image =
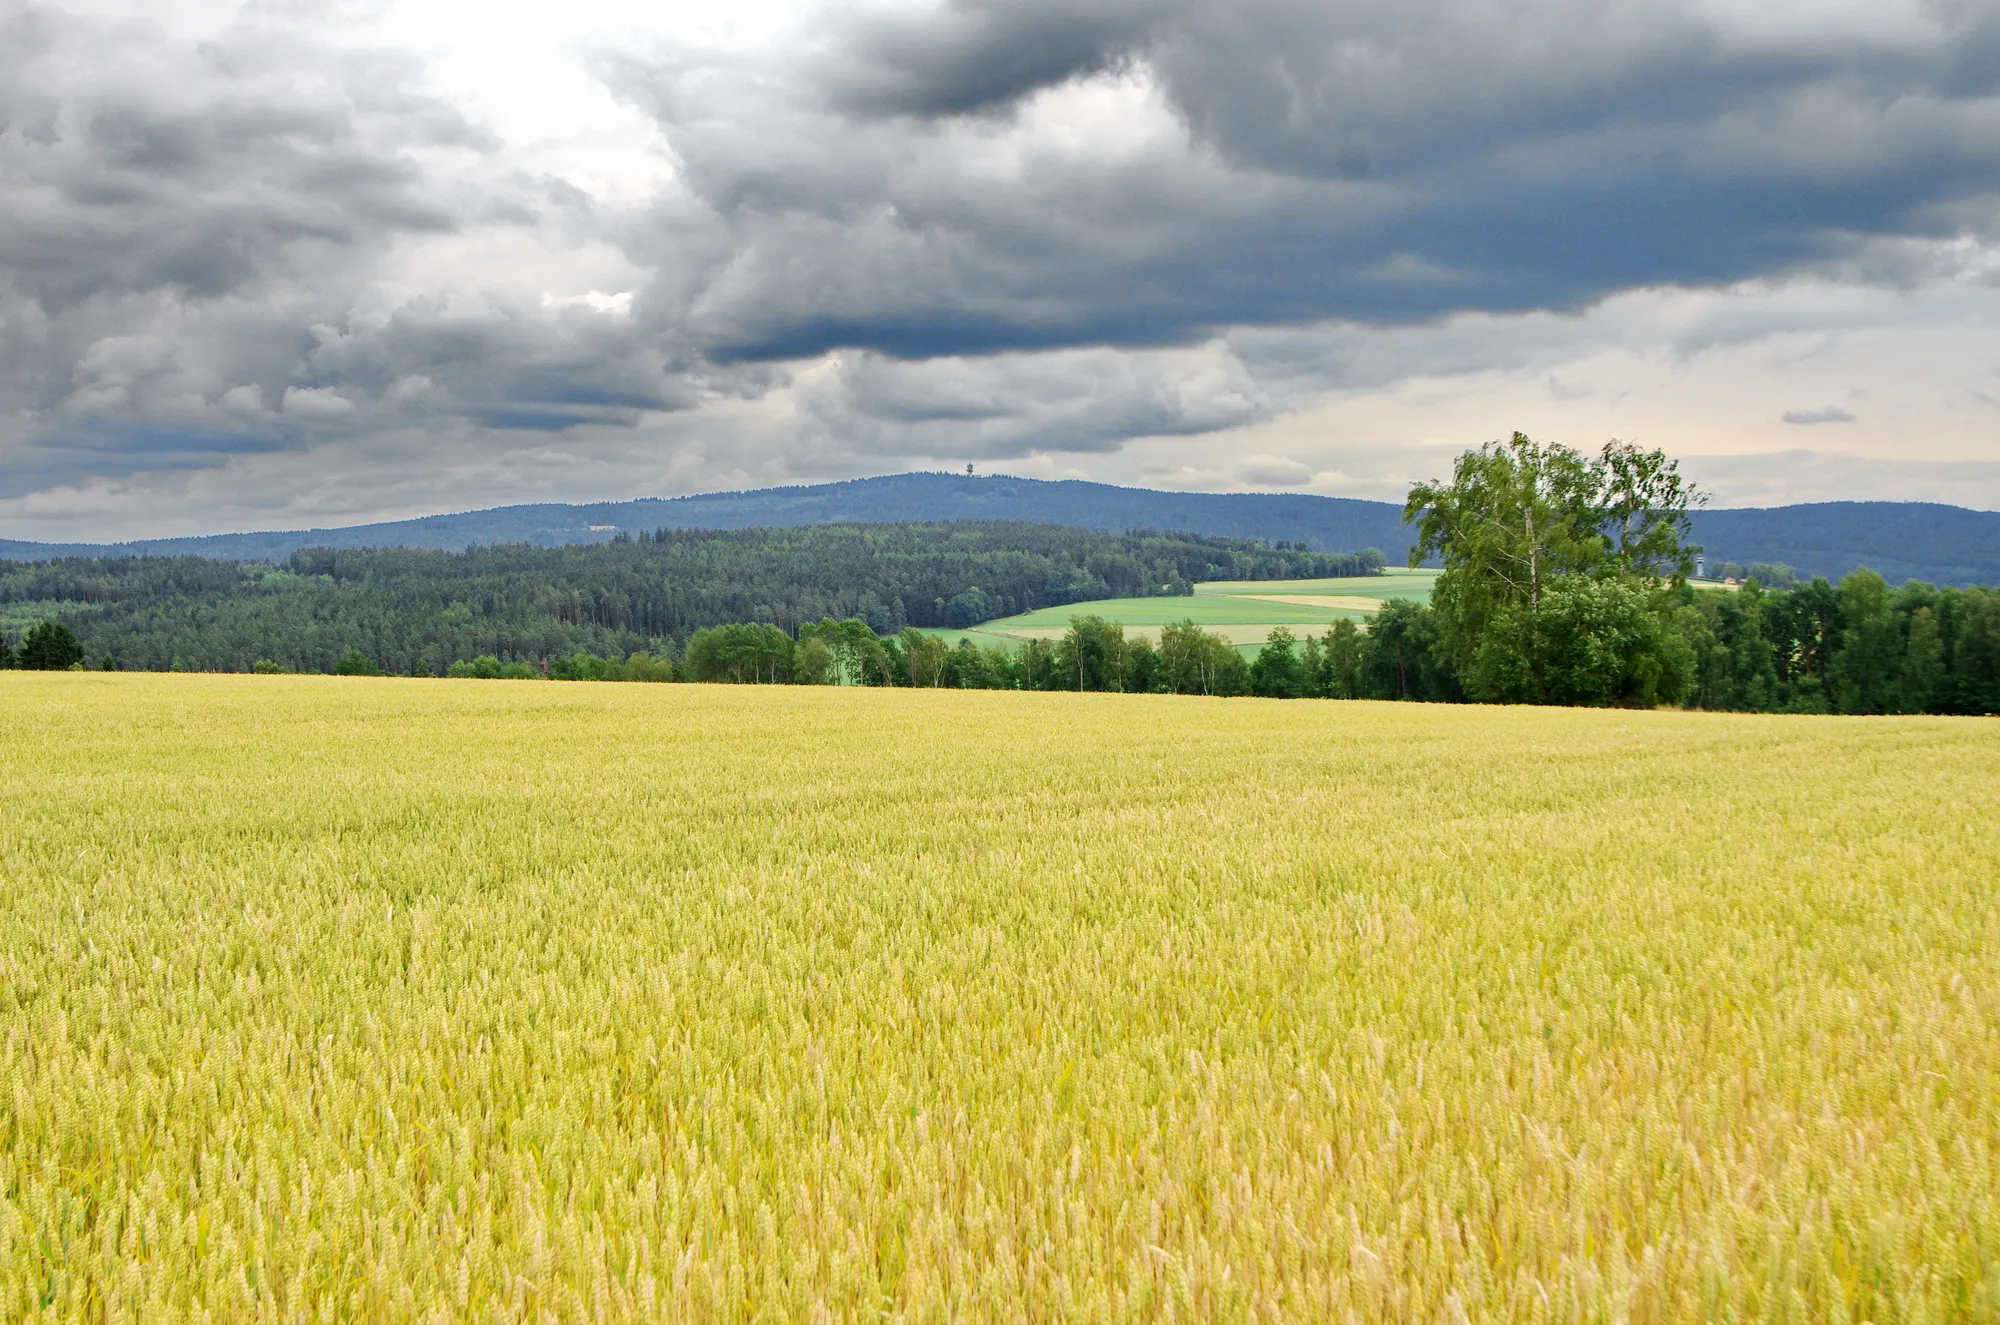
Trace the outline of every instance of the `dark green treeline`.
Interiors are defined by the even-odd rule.
[[[1681,587],[1636,611],[1600,611],[1567,673],[1569,686],[1555,702],[1602,706],[1669,705],[1744,712],[1887,714],[2000,714],[2000,588],[1939,588],[1916,581],[1891,590],[1878,574],[1862,569],[1835,586],[1820,578],[1787,590],[1765,590],[1753,580],[1734,592]],[[1273,639],[1246,671],[1246,691],[1274,696],[1405,699],[1448,702],[1512,697],[1479,692],[1480,676],[1465,677],[1452,667],[1438,612],[1426,604],[1392,603],[1363,633],[1342,622],[1322,642]]]
[[[671,531],[588,546],[477,548],[461,553],[398,549],[301,551],[279,565],[182,558],[127,558],[0,564],[0,626],[25,627],[46,618],[74,633],[91,664],[136,670],[247,671],[257,668],[310,672],[373,670],[402,675],[508,668],[541,676],[556,660],[577,655],[678,657],[700,628],[749,621],[795,638],[803,625],[825,618],[859,620],[880,637],[912,626],[957,627],[1029,610],[1100,598],[1185,594],[1204,579],[1267,579],[1368,574],[1384,564],[1380,552],[1336,556],[1242,540],[1138,531],[1124,535],[1001,521],[942,524],[829,526],[720,532]]]
[[[1343,620],[1323,636],[1300,640],[1281,626],[1253,659],[1191,620],[1164,628],[1157,643],[1098,617],[1078,616],[1061,640],[1032,642],[1020,650],[947,643],[913,626],[886,638],[858,618],[805,623],[794,636],[767,623],[730,623],[693,631],[684,652],[665,646],[607,657],[582,650],[541,660],[505,659],[491,652],[432,668],[420,661],[413,674],[487,678],[872,685],[1463,702],[1475,696],[1446,660],[1437,613],[1428,605],[1392,600],[1364,631]],[[1653,657],[1669,659],[1650,701],[1744,712],[2000,714],[2000,588],[1940,589],[1916,581],[1892,590],[1875,573],[1860,570],[1835,587],[1821,578],[1788,590],[1765,590],[1753,581],[1732,593],[1683,587],[1649,610],[1669,637],[1647,636]],[[18,660],[0,654],[0,665],[43,667],[82,665],[81,649],[58,628],[37,630]],[[1571,694],[1570,703],[1632,704],[1617,688],[1622,666],[1613,648],[1601,692]],[[385,669],[357,648],[325,670],[375,676]],[[256,671],[295,670],[266,658]]]
[[[1602,629],[1572,665],[1563,703],[1608,706],[1663,705],[1750,712],[2000,714],[2000,588],[1941,589],[1916,581],[1891,590],[1878,575],[1864,569],[1833,585],[1820,578],[1788,590],[1765,590],[1754,581],[1733,592],[1680,586],[1633,614],[1601,610],[1593,624],[1625,622],[1626,635]],[[1303,642],[1281,626],[1253,659],[1190,620],[1166,627],[1156,642],[1098,617],[1078,616],[1064,637],[1011,650],[945,642],[915,629],[884,640],[857,621],[827,621],[802,628],[796,641],[769,627],[735,625],[697,632],[677,670],[685,679],[753,683],[827,683],[1450,702],[1489,698],[1452,666],[1438,611],[1426,604],[1392,600],[1363,630],[1347,620]],[[618,663],[579,659],[562,663],[551,676],[618,675]],[[635,665],[659,672],[659,660],[641,658]]]

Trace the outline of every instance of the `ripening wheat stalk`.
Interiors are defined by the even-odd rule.
[[[2000,1318],[2000,731],[1981,720],[1776,718],[910,691],[0,674],[0,1317],[15,1319],[650,1319],[1941,1320]]]

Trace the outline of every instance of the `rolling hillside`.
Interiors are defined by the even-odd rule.
[[[24,560],[116,553],[195,555],[232,560],[273,560],[305,547],[408,547],[458,550],[474,545],[525,543],[549,546],[606,541],[622,531],[791,527],[831,523],[1002,520],[1071,525],[1107,531],[1146,528],[1300,543],[1322,552],[1380,548],[1394,564],[1405,560],[1410,538],[1393,503],[1298,494],[1176,493],[1085,482],[913,473],[819,485],[611,503],[524,505],[348,528],[216,535],[101,545],[0,542],[0,557]],[[1915,577],[1945,584],[2000,583],[2000,513],[1923,503],[1845,502],[1700,513],[1695,537],[1716,560],[1785,562],[1803,573],[1837,578],[1860,565],[1872,566],[1895,583]]]
[[[1263,645],[1274,626],[1286,626],[1300,639],[1321,635],[1339,617],[1365,624],[1387,600],[1428,600],[1436,572],[1393,568],[1377,576],[1265,581],[1211,581],[1195,585],[1192,596],[1098,600],[1048,607],[981,623],[969,629],[937,632],[953,643],[966,637],[981,645],[999,644],[1014,647],[1033,639],[1054,640],[1064,635],[1075,615],[1098,615],[1121,624],[1129,636],[1157,642],[1162,627],[1190,619],[1250,654]]]

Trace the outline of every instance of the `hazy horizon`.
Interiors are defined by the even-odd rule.
[[[549,505],[584,508],[652,502],[664,503],[715,497],[744,496],[783,489],[815,487],[837,482],[860,482],[915,473],[936,473],[946,477],[965,477],[958,471],[899,471],[895,474],[869,475],[858,479],[826,480],[819,483],[770,485],[762,488],[720,489],[669,496],[647,494],[629,497],[579,498],[561,501],[525,501],[486,506],[444,509],[338,524],[302,524],[195,530],[174,534],[151,535],[124,539],[51,539],[19,540],[55,545],[111,545],[246,535],[328,531],[382,524],[396,524],[482,513],[493,510]],[[1243,490],[1225,493],[1185,489],[1145,488],[1141,485],[1109,485],[1174,495],[1235,495],[1340,497],[1344,494],[1329,493]],[[1704,510],[1772,509],[1767,506],[1709,504]],[[1828,500],[1854,502],[1892,502],[1896,499],[1859,497]],[[1974,510],[1991,510],[1985,507],[1967,507],[1962,503],[1929,503],[1963,507]],[[1028,479],[1037,482],[1096,481],[1098,480]],[[1025,478],[1017,475],[977,475],[973,477]],[[1380,499],[1358,498],[1367,502]]]

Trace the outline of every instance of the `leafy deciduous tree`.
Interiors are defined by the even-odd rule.
[[[921,688],[943,687],[949,678],[950,648],[938,637],[913,627],[906,627],[898,637],[909,686]]]
[[[1878,713],[1895,710],[1899,698],[1896,692],[1903,645],[1902,631],[1890,604],[1888,585],[1878,573],[1864,568],[1843,578],[1838,593],[1844,628],[1829,668],[1839,710],[1850,713]]]
[[[1095,614],[1071,617],[1070,628],[1056,645],[1053,663],[1061,688],[1083,691],[1117,691],[1123,688],[1126,654],[1123,626]]]
[[[1416,484],[1406,500],[1405,517],[1419,529],[1411,565],[1435,554],[1445,565],[1432,593],[1440,651],[1475,698],[1521,702],[1646,702],[1645,697],[1672,692],[1692,667],[1674,643],[1685,645],[1665,621],[1639,621],[1633,611],[1670,614],[1674,607],[1660,591],[1679,585],[1692,568],[1695,549],[1685,544],[1690,508],[1704,500],[1664,454],[1613,441],[1594,458],[1514,432],[1510,440],[1487,444],[1458,458],[1451,482]],[[1576,583],[1583,579],[1622,582],[1625,588],[1594,590]],[[1633,647],[1668,650],[1649,659],[1630,655]],[[1619,696],[1601,701],[1562,698],[1583,694]],[[1612,632],[1600,641],[1589,636],[1594,629]]]
[[[1266,643],[1250,666],[1250,690],[1255,695],[1276,698],[1299,698],[1307,693],[1308,674],[1299,656],[1296,638],[1291,630],[1280,625],[1269,633]]]
[[[686,661],[690,679],[705,682],[756,683],[773,684],[789,679],[795,642],[783,631],[772,625],[739,623],[698,629],[687,642]]]
[[[1170,692],[1180,694],[1224,695],[1240,693],[1247,689],[1248,672],[1239,652],[1219,635],[1206,630],[1190,618],[1162,628],[1160,648],[1162,680]]]

